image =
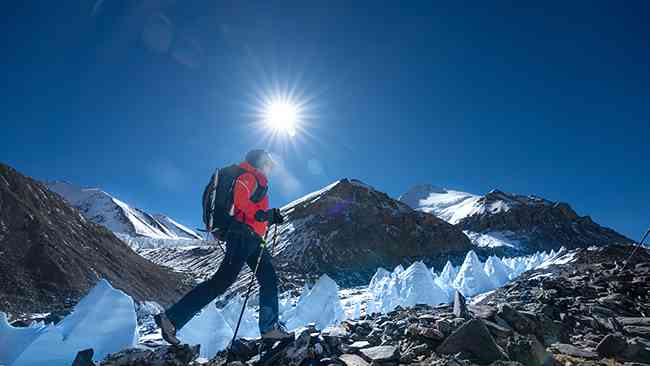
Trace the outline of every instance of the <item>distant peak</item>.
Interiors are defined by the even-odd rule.
[[[397,199],[413,208],[418,208],[420,205],[420,201],[427,199],[431,194],[435,193],[440,194],[444,194],[448,192],[448,190],[444,188],[430,184],[419,184],[413,186],[405,193]]]
[[[418,184],[413,186],[412,186],[407,193],[410,192],[421,192],[434,193],[438,193],[442,194],[447,193],[447,189],[439,186],[435,186],[431,184]]]

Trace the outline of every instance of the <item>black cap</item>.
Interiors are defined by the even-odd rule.
[[[246,155],[245,160],[254,167],[260,170],[265,163],[270,163],[275,166],[275,162],[271,156],[268,152],[262,149],[256,149],[249,151]]]

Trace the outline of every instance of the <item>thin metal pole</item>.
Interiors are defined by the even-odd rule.
[[[625,261],[623,267],[619,270],[622,272],[625,268],[629,262],[630,259],[635,255],[637,250],[642,246],[645,240],[648,236],[650,233],[650,228],[649,228],[644,235],[638,245],[635,245],[635,247],[631,254],[630,255]]]

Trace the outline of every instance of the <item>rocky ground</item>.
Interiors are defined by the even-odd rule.
[[[561,263],[526,273],[519,279],[469,305],[458,292],[453,304],[436,306],[420,305],[407,309],[398,308],[387,314],[372,314],[357,320],[348,320],[331,329],[319,330],[311,326],[298,332],[294,340],[285,345],[264,345],[256,340],[237,342],[231,353],[222,352],[209,362],[209,366],[275,365],[342,365],[353,366],[376,365],[495,365],[650,365],[650,327],[648,290],[650,283],[650,254],[644,249],[638,250],[629,262],[623,262],[632,251],[632,246],[613,246],[596,249],[580,249],[569,253]],[[102,366],[143,365],[194,365],[198,350],[189,346],[179,347],[162,347],[156,350],[129,350],[112,356],[102,362]]]

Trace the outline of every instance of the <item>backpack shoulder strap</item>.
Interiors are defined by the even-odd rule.
[[[240,170],[233,181],[233,185],[235,184],[237,179],[242,175],[248,173],[252,175],[255,178],[256,186],[255,190],[251,194],[249,198],[253,203],[259,203],[266,195],[268,190],[268,186],[262,186],[259,181],[258,177],[254,174],[245,170],[237,165],[232,165]]]
[[[268,186],[262,186],[259,182],[259,181],[256,176],[256,188],[252,195],[251,194],[250,200],[255,203],[259,203],[266,195],[268,190]]]

